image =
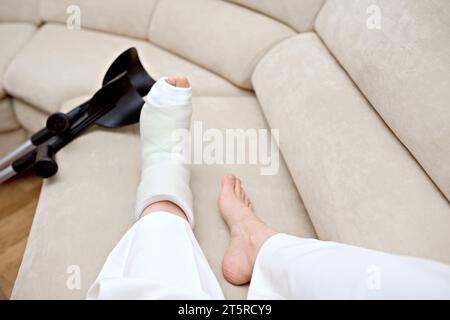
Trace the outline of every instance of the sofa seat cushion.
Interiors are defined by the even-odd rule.
[[[319,237],[324,240],[329,240],[401,254],[423,257],[450,263],[450,205],[416,161],[389,129],[314,33],[305,33],[282,43],[271,51],[258,65],[253,78],[255,90],[270,126],[280,129],[280,147],[289,169],[298,188]]]
[[[10,98],[6,97],[6,98],[0,100],[0,133],[3,132],[11,131],[19,128],[20,126],[19,122],[18,122],[12,106],[12,101]]]
[[[84,95],[90,95],[100,88],[103,77],[113,60],[123,51],[133,46],[137,48],[141,59],[149,73],[155,78],[170,74],[183,74],[190,78],[197,95],[244,95],[248,93],[237,88],[222,78],[208,71],[182,59],[146,42],[92,31],[78,30],[80,31],[68,30],[64,25],[45,24],[36,34],[32,40],[15,58],[9,68],[5,78],[5,84],[11,94],[49,113],[57,111],[63,102],[69,99]]]
[[[15,55],[25,44],[32,36],[35,31],[36,27],[34,25],[26,23],[0,23],[0,92],[0,99],[5,96],[3,81],[6,69],[13,59]]]
[[[57,155],[60,170],[56,176],[45,181],[21,268],[14,288],[13,299],[41,298],[82,299],[99,272],[108,254],[134,221],[135,194],[140,176],[140,142],[137,125],[119,130],[96,130],[86,134],[69,145]],[[262,176],[258,165],[193,165],[191,184],[195,200],[194,207],[196,222],[195,233],[228,298],[245,298],[247,288],[231,286],[223,278],[221,272],[221,261],[228,242],[228,230],[221,218],[217,205],[221,177],[228,172],[234,172],[240,176],[257,212],[268,224],[281,231],[304,237],[315,237],[315,233],[301,200],[282,159],[277,175]],[[215,128],[223,132],[225,128],[260,129],[267,128],[255,97],[194,97],[194,125],[198,126],[200,120],[204,129]],[[70,290],[66,285],[70,270],[81,271],[81,290]],[[64,106],[63,110],[68,110],[84,100],[80,99]]]

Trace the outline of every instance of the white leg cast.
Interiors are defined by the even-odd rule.
[[[176,151],[175,146],[180,142],[174,139],[173,134],[178,130],[189,131],[192,110],[191,99],[191,88],[183,88],[175,87],[166,82],[165,78],[161,78],[153,87],[148,96],[147,101],[142,110],[140,121],[142,148],[142,162],[141,181],[137,193],[136,215],[138,219],[144,209],[151,204],[160,201],[171,201],[180,207],[186,215],[192,227],[194,226],[193,204],[192,195],[189,184],[190,178],[190,171],[187,165],[183,163],[181,151]]]

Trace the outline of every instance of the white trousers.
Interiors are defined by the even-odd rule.
[[[300,238],[278,233],[265,242],[257,257],[248,294],[248,299],[450,299],[450,266],[439,263],[416,258],[398,256],[336,243]],[[183,219],[173,214],[162,212],[155,212],[144,217],[131,228],[112,251],[98,277],[88,293],[88,299],[224,299],[223,293],[188,223]]]

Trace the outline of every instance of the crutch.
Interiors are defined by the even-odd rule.
[[[67,113],[57,112],[49,116],[46,122],[46,126],[31,136],[31,138],[7,155],[0,159],[0,170],[7,167],[14,161],[43,143],[55,136],[63,134],[70,128],[70,126],[84,116],[88,110],[90,101],[87,101]],[[130,48],[118,56],[111,65],[105,74],[102,85],[105,85],[122,73],[127,72],[130,82],[137,92],[142,96],[146,95],[155,82],[148,74],[144,68],[140,60],[136,48]],[[126,108],[119,108],[112,111],[108,117],[98,119],[98,125],[108,128],[113,128],[123,126],[129,116],[137,111],[133,112],[126,111]]]
[[[56,153],[90,127],[97,123],[105,123],[109,124],[114,123],[114,127],[125,126],[139,121],[140,111],[144,103],[142,97],[133,85],[126,71],[105,85],[97,92],[89,102],[87,106],[87,114],[61,135],[53,136],[47,141],[13,161],[8,167],[0,171],[0,183],[2,183],[15,175],[26,171],[33,168],[36,175],[43,178],[48,178],[56,174],[58,167],[54,157]],[[120,114],[122,116],[121,120],[115,118]]]

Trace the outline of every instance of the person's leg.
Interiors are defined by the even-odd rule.
[[[124,236],[110,254],[97,279],[88,292],[88,299],[223,299],[222,291],[192,231],[193,221],[192,196],[189,187],[189,169],[178,159],[173,147],[172,132],[178,129],[189,129],[191,111],[189,82],[184,78],[160,79],[152,89],[144,106],[141,115],[142,161],[142,175],[137,197],[136,214],[138,221]]]
[[[231,283],[237,285],[247,284],[250,281],[257,254],[264,242],[277,233],[268,227],[254,214],[250,200],[245,193],[240,180],[230,173],[222,178],[222,190],[219,199],[219,207],[223,217],[230,230],[230,244],[228,249],[225,254],[222,265],[222,269],[225,279]]]
[[[171,88],[165,88],[165,84],[161,86],[161,80],[160,79],[158,89],[152,91],[150,96],[152,101],[160,108],[183,106],[189,109],[191,91],[190,93],[190,84],[187,78],[183,77],[167,77],[166,82],[175,88],[180,88],[182,92],[168,92]],[[156,212],[161,211],[173,213],[187,220],[186,214],[184,212],[179,206],[172,202],[168,201],[163,201],[153,202],[148,200],[145,203],[146,196],[143,196],[144,200],[138,200],[137,210],[136,214],[141,218],[152,212]],[[142,116],[142,125],[146,126],[146,128],[141,128],[142,142],[150,145],[153,143],[148,141],[154,136],[158,136],[155,132],[154,124],[150,123],[151,119],[147,120],[144,118],[150,118],[151,114]],[[184,123],[177,126],[177,129],[184,129],[188,130],[190,126],[190,112],[185,116]],[[177,130],[172,127],[169,132],[164,132],[165,138],[171,138],[171,131]],[[149,191],[141,184],[142,193],[146,194]],[[173,100],[172,94],[178,97],[178,100]],[[156,150],[150,150],[154,153],[160,151]],[[170,150],[170,153],[173,154],[174,150]],[[149,156],[147,155],[143,153],[143,157]],[[144,164],[147,160],[143,158]],[[164,100],[168,98],[168,102]],[[151,168],[154,172],[155,168]]]
[[[231,175],[226,175],[222,182],[222,190],[219,200],[219,205],[224,218],[230,229],[231,235],[230,246],[223,260],[223,272],[226,279],[236,285],[247,283],[251,280],[248,298],[253,299],[434,299],[450,299],[450,266],[435,262],[414,258],[398,256],[341,244],[310,239],[304,239],[277,233],[258,219],[251,208],[250,202],[241,185],[240,180]]]

